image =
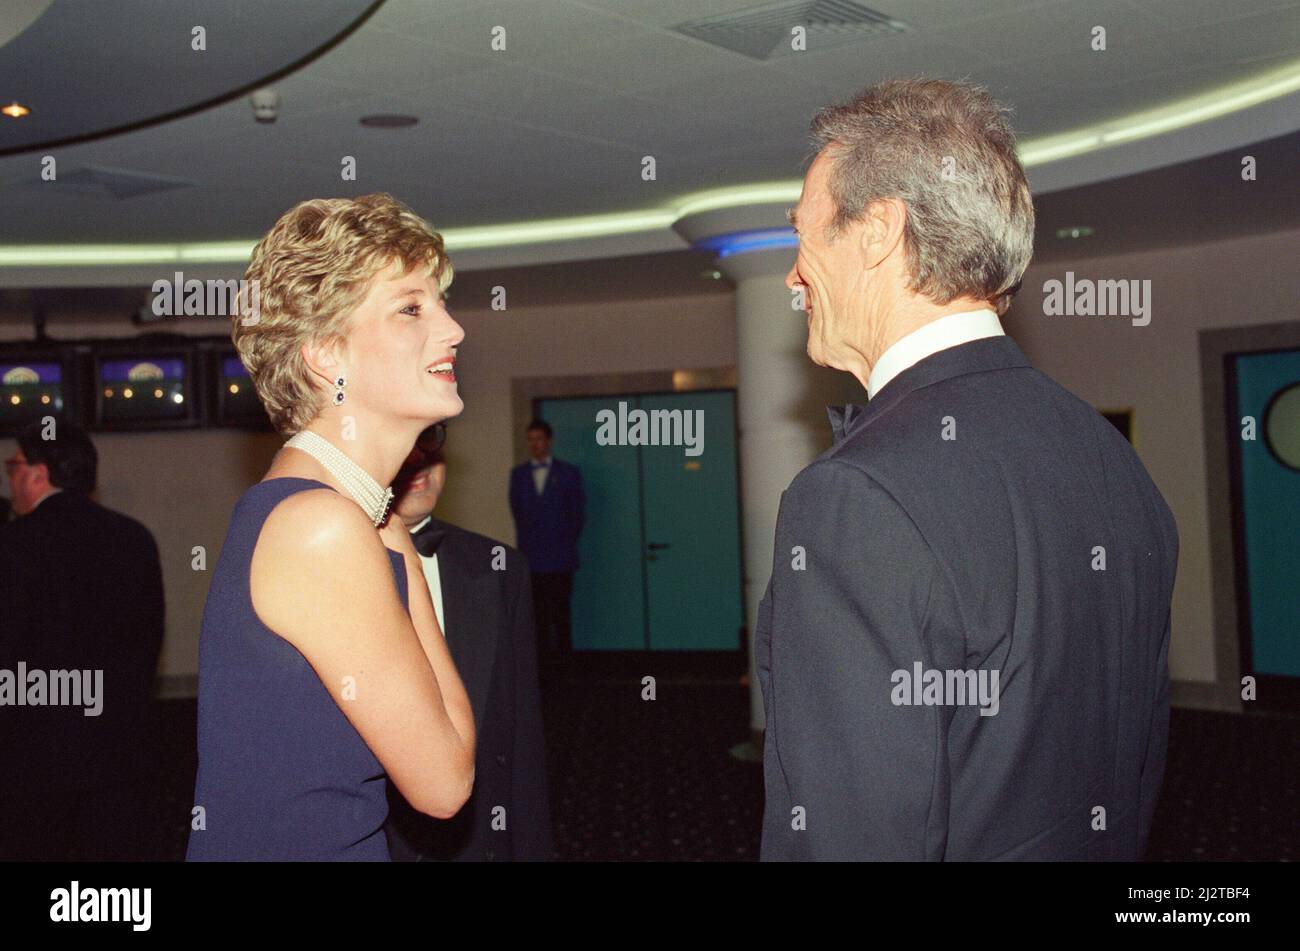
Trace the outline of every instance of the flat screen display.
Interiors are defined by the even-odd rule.
[[[220,358],[218,386],[218,402],[222,424],[230,425],[251,424],[269,425],[265,412],[255,390],[251,377],[238,356],[227,355]]]
[[[148,356],[102,357],[98,363],[97,392],[98,417],[101,423],[180,420],[191,418],[189,367],[188,361],[181,356],[147,355]]]
[[[64,409],[64,369],[61,362],[49,360],[21,361],[0,359],[0,426],[6,429],[23,425],[48,413],[61,413]]]

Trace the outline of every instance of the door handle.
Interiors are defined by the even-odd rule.
[[[646,561],[651,562],[656,561],[658,557],[655,552],[671,547],[669,543],[659,543],[651,542],[646,545],[647,552],[644,557]]]

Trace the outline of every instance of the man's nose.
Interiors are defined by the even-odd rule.
[[[793,292],[800,283],[797,268],[797,262],[792,265],[785,278],[785,285]]]

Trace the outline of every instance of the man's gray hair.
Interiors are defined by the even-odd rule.
[[[848,223],[860,220],[871,201],[900,198],[908,210],[904,239],[910,274],[908,288],[941,305],[965,295],[987,300],[999,314],[1005,313],[1032,256],[1035,217],[1031,196],[1005,110],[984,88],[964,83],[920,79],[887,81],[867,88],[847,103],[822,108],[812,121],[812,137],[817,153],[829,147],[833,159],[828,186],[836,209],[827,236],[832,241]]]

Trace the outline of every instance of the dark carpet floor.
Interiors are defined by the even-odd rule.
[[[546,687],[544,703],[557,859],[569,861],[757,861],[763,792],[761,765],[732,759],[727,750],[747,738],[748,697],[739,685],[659,682],[656,701],[640,700],[640,683],[632,680],[553,681]],[[1295,860],[1300,854],[1300,719],[1173,710],[1169,762],[1149,848],[1151,861]],[[195,702],[166,701],[159,706],[158,831],[146,855],[163,861],[183,859],[195,770]]]

